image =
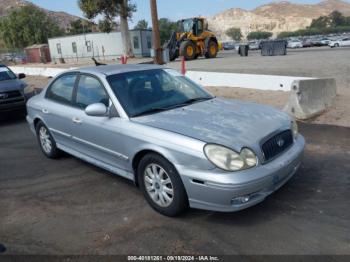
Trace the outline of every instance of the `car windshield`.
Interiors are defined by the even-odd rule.
[[[126,112],[130,117],[134,117],[154,113],[188,105],[194,103],[211,99],[214,97],[196,84],[176,71],[171,69],[154,69],[152,70],[138,71],[119,74],[108,76],[107,79],[113,91]]]
[[[0,67],[0,81],[12,80],[16,79],[16,75],[6,67]]]

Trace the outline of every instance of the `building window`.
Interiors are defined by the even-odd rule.
[[[91,52],[91,41],[86,41],[87,52]]]
[[[59,43],[57,43],[57,52],[58,54],[62,54],[61,44]]]
[[[152,47],[152,40],[151,36],[147,36],[147,45],[148,49],[151,49]]]
[[[133,39],[134,49],[139,49],[140,48],[139,45],[139,37],[138,36],[134,36]]]
[[[77,53],[77,45],[75,41],[74,43],[73,41],[72,46],[73,53]]]

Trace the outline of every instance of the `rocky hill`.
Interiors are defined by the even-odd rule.
[[[330,14],[333,11],[337,10],[341,12],[345,15],[350,16],[350,3],[338,0],[326,0],[316,4],[297,4],[286,1],[279,1],[264,5],[250,11],[238,8],[234,8],[227,10],[212,17],[208,18],[209,28],[218,34],[219,38],[223,40],[229,40],[225,33],[228,28],[233,27],[241,28],[243,35],[245,36],[252,31],[271,31],[276,35],[283,31],[293,31],[305,28],[310,25],[313,19]]]
[[[37,6],[37,7],[49,15],[51,18],[55,20],[60,27],[65,30],[69,27],[71,22],[76,20],[80,18],[79,17],[63,12],[56,12],[45,9]],[[22,6],[33,4],[29,2],[24,0],[0,0],[0,17],[5,16],[12,10]]]

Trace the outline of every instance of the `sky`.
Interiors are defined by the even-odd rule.
[[[158,14],[159,18],[165,17],[175,21],[183,18],[197,16],[211,16],[230,8],[241,8],[249,10],[253,9],[261,5],[272,2],[272,0],[158,0]],[[77,4],[77,0],[62,0],[56,1],[48,0],[29,0],[32,2],[44,8],[54,11],[62,11],[82,17],[83,15]],[[150,23],[151,19],[150,14],[149,0],[130,0],[137,5],[137,11],[134,15],[130,24],[132,26],[142,19],[146,19]],[[290,0],[290,2],[298,3],[311,4],[320,2],[322,0]],[[345,1],[350,2],[350,0]]]

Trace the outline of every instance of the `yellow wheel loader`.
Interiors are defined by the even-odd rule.
[[[191,60],[196,59],[200,56],[204,56],[207,58],[215,58],[219,50],[219,44],[217,39],[214,33],[208,30],[208,24],[205,18],[196,17],[179,21],[180,32],[173,32],[171,36],[169,41],[165,44],[165,48],[169,49],[169,59],[172,61],[180,56],[184,56],[186,60]]]

